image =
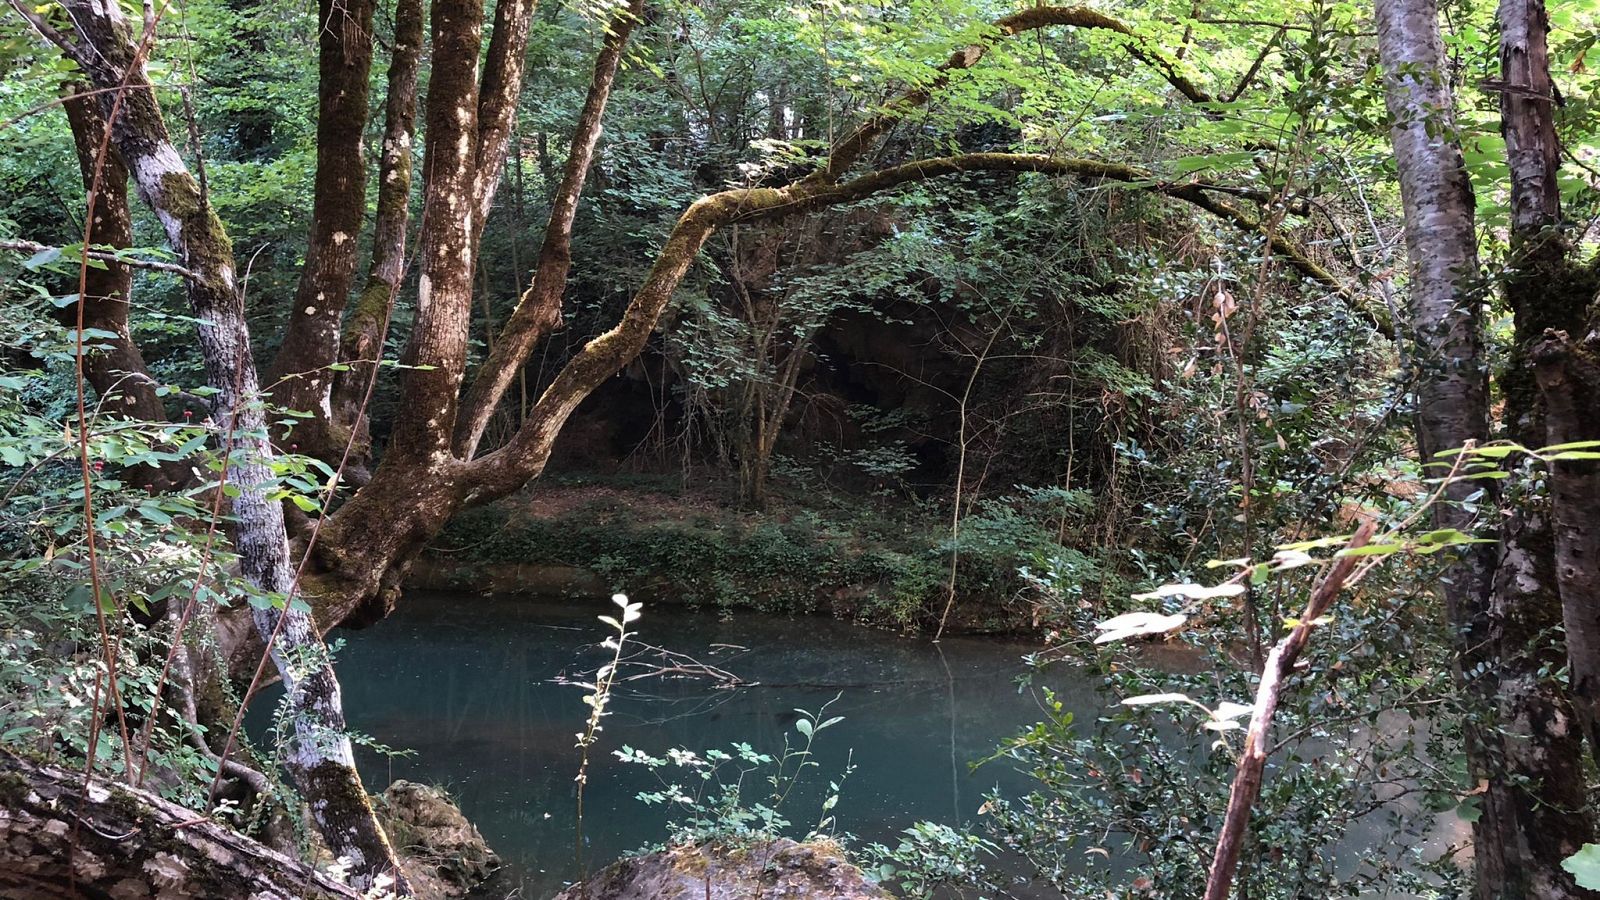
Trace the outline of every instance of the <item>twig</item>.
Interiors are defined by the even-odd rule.
[[[199,280],[199,276],[180,265],[158,261],[129,258],[114,252],[91,249],[86,254],[91,259],[172,274],[186,279]],[[32,241],[16,239],[0,239],[0,249],[37,253],[60,248]]]
[[[88,68],[88,57],[85,49],[64,35],[47,22],[45,18],[20,0],[10,0],[11,7],[20,15],[46,40],[57,47],[67,56],[84,68]]]
[[[1319,618],[1323,616],[1358,564],[1359,557],[1347,555],[1336,559],[1328,573],[1314,589],[1297,626],[1272,648],[1263,670],[1237,771],[1231,789],[1222,830],[1219,836],[1203,900],[1227,900],[1248,828],[1250,814],[1261,789],[1265,764],[1269,755],[1268,734],[1284,680],[1293,669]],[[1361,525],[1346,547],[1354,549],[1364,546],[1375,531],[1375,523],[1369,519]]]

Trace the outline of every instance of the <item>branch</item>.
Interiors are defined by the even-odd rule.
[[[871,147],[873,143],[909,112],[926,104],[935,92],[947,85],[955,72],[972,68],[986,55],[990,47],[1000,40],[1026,32],[1057,25],[1108,30],[1127,38],[1125,45],[1131,55],[1155,69],[1175,88],[1193,103],[1206,103],[1214,99],[1182,73],[1182,63],[1173,59],[1123,22],[1087,7],[1035,7],[1001,18],[994,23],[994,32],[984,43],[974,44],[957,51],[943,64],[928,85],[908,92],[886,106],[883,111],[869,119],[833,146],[826,166],[809,176],[809,180],[834,182]]]
[[[1354,570],[1360,557],[1344,556],[1336,559],[1328,573],[1313,591],[1298,625],[1273,648],[1267,659],[1256,696],[1252,715],[1207,882],[1204,900],[1227,900],[1249,822],[1251,811],[1261,789],[1265,764],[1269,753],[1268,734],[1283,684],[1308,642],[1317,619],[1323,616]],[[1365,545],[1375,529],[1375,523],[1370,520],[1363,523],[1346,546],[1351,550]]]
[[[180,265],[156,261],[130,258],[111,251],[90,249],[87,255],[92,259],[171,274],[187,279],[197,279],[201,277]],[[26,240],[12,239],[0,239],[0,249],[11,250],[21,252],[36,253],[52,250],[61,250],[61,248]]]
[[[476,164],[473,189],[474,228],[480,235],[489,216],[500,177],[522,87],[527,43],[532,15],[537,4],[532,0],[496,0],[494,22],[479,88],[477,133],[475,154]]]
[[[908,183],[964,172],[1029,172],[1106,179],[1181,199],[1252,233],[1262,233],[1262,225],[1238,209],[1205,193],[1208,186],[1199,182],[1169,183],[1135,167],[1091,160],[1025,154],[975,153],[918,161],[867,174],[840,184],[806,179],[782,188],[750,188],[729,190],[698,199],[680,218],[617,326],[589,341],[558,373],[530,411],[527,423],[503,448],[469,463],[460,482],[468,505],[507,495],[541,473],[556,435],[579,402],[641,352],[672,295],[708,238],[717,230],[730,224],[769,220],[860,200]],[[1353,306],[1356,298],[1339,280],[1279,233],[1269,232],[1270,246],[1309,278],[1323,284]]]
[[[540,339],[560,325],[562,298],[571,264],[570,244],[577,207],[601,132],[604,114],[624,49],[635,25],[642,19],[644,0],[633,0],[614,12],[595,65],[588,94],[576,124],[563,177],[552,199],[551,211],[532,282],[520,298],[464,399],[455,440],[455,455],[470,460],[503,395]],[[480,158],[480,192],[484,172]]]
[[[1235,103],[1253,81],[1266,59],[1276,48],[1287,32],[1287,28],[1279,28],[1262,48],[1233,91],[1229,92],[1224,99],[1225,103]]]
[[[952,174],[983,171],[1069,175],[1120,182],[1134,188],[1160,193],[1190,203],[1247,232],[1263,232],[1262,224],[1235,206],[1211,196],[1209,192],[1235,193],[1233,188],[1199,181],[1169,182],[1146,170],[1121,164],[1040,154],[974,153],[918,161],[867,174],[841,184],[808,193],[772,207],[745,209],[731,220],[741,222],[766,219],[854,201],[909,183]],[[1271,248],[1307,277],[1327,288],[1353,305],[1356,297],[1338,277],[1313,260],[1292,241],[1275,232],[1271,236]],[[1379,323],[1374,313],[1360,308],[1355,311],[1377,327]]]
[[[11,8],[24,18],[43,38],[60,49],[64,54],[87,70],[89,57],[83,48],[57,30],[41,15],[36,12],[23,0],[9,0]]]

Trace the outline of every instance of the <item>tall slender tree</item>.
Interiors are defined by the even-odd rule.
[[[1561,621],[1546,509],[1523,485],[1500,517],[1502,497],[1494,482],[1464,481],[1452,485],[1433,515],[1440,528],[1496,529],[1500,541],[1467,548],[1443,582],[1447,613],[1456,641],[1456,677],[1476,714],[1465,730],[1471,773],[1483,783],[1483,813],[1473,825],[1477,894],[1481,898],[1593,896],[1579,888],[1560,863],[1593,834],[1585,803],[1579,743],[1565,692],[1547,675],[1561,650],[1550,643],[1551,628]],[[1377,0],[1376,17],[1393,147],[1400,180],[1411,272],[1408,314],[1416,376],[1416,438],[1422,460],[1490,438],[1488,361],[1483,333],[1484,309],[1493,287],[1479,265],[1473,191],[1459,145],[1453,99],[1434,0]],[[1530,154],[1546,161],[1551,143],[1532,148],[1518,139],[1531,123],[1521,120],[1522,103],[1505,110],[1519,241],[1546,228],[1552,212],[1544,183],[1522,171]],[[1525,353],[1515,353],[1506,375],[1508,427],[1519,440],[1543,441]],[[1526,349],[1527,300],[1513,277],[1509,294],[1518,319],[1518,347]],[[1540,5],[1537,0],[1508,0],[1514,16]],[[1516,42],[1517,24],[1502,21],[1505,37]]]

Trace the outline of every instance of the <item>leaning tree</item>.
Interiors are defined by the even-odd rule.
[[[730,188],[698,198],[680,214],[618,322],[582,345],[544,385],[518,430],[498,447],[484,447],[485,429],[536,346],[561,325],[575,217],[629,37],[645,16],[643,0],[612,5],[584,104],[575,122],[531,281],[482,363],[468,367],[475,266],[516,123],[535,0],[496,0],[488,22],[480,0],[397,0],[387,73],[370,262],[360,289],[355,284],[369,176],[363,152],[373,60],[375,0],[320,0],[319,84],[313,205],[304,262],[279,351],[263,366],[251,357],[240,272],[227,229],[174,140],[145,65],[165,11],[147,3],[142,22],[132,22],[115,2],[62,0],[59,5],[10,0],[13,11],[80,70],[81,84],[67,106],[94,214],[88,245],[128,246],[126,181],[159,221],[197,320],[196,334],[213,396],[210,418],[236,436],[230,535],[244,577],[261,589],[306,601],[266,609],[220,610],[213,620],[234,678],[255,681],[267,666],[286,684],[293,735],[287,766],[332,850],[351,859],[357,885],[399,870],[355,772],[336,680],[320,639],[332,626],[374,622],[393,609],[409,565],[454,514],[517,491],[542,473],[562,427],[584,399],[638,356],[709,237],[736,224],[774,221],[885,194],[908,184],[964,173],[1034,173],[1152,192],[1189,204],[1254,237],[1337,302],[1356,303],[1355,293],[1269,222],[1266,193],[1189,178],[1173,180],[1122,162],[1033,153],[959,153],[875,168],[872,154],[904,118],[936,99],[1005,39],[1057,26],[1106,35],[1119,51],[1163,82],[1172,98],[1214,115],[1213,98],[1182,59],[1123,22],[1087,7],[1030,7],[992,22],[897,97],[862,115],[808,169],[781,183]],[[110,335],[109,352],[85,370],[97,389],[124,398],[123,413],[154,419],[163,414],[127,325],[128,260],[115,254],[70,314]],[[262,490],[274,454],[264,401],[300,414],[293,437],[301,450],[331,462],[351,488],[312,521],[291,517]],[[369,474],[366,412],[397,297],[413,288],[415,316],[403,346],[399,414],[383,452]],[[432,65],[422,112],[425,147],[413,160],[419,70],[425,47]],[[419,192],[421,213],[410,222],[411,200]]]

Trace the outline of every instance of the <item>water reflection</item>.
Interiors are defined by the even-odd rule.
[[[818,774],[791,795],[784,810],[795,823],[815,821],[825,783],[856,763],[835,813],[839,828],[865,841],[888,841],[916,819],[955,824],[975,820],[981,794],[998,784],[1020,790],[1024,779],[998,765],[969,772],[969,763],[988,754],[1001,737],[1041,717],[1035,696],[1014,687],[1028,645],[998,640],[948,638],[939,645],[824,619],[771,617],[742,612],[729,619],[658,605],[635,625],[644,641],[717,664],[754,685],[728,690],[689,680],[631,682],[616,698],[591,762],[586,797],[585,859],[600,863],[664,837],[664,812],[636,801],[637,792],[657,787],[650,773],[615,761],[610,752],[626,743],[657,756],[673,746],[701,750],[743,741],[774,755],[793,732],[796,708],[814,710],[838,696],[828,713],[846,717],[817,740]],[[339,666],[352,727],[415,756],[390,760],[365,751],[361,763],[371,785],[402,778],[444,785],[512,867],[526,898],[547,897],[573,875],[575,736],[586,716],[579,688],[551,682],[559,672],[599,664],[579,651],[608,633],[593,617],[608,610],[604,597],[590,605],[444,594],[408,595],[399,613],[370,630],[347,635]],[[1057,670],[1047,680],[1068,708],[1091,717],[1103,704],[1089,685]]]

